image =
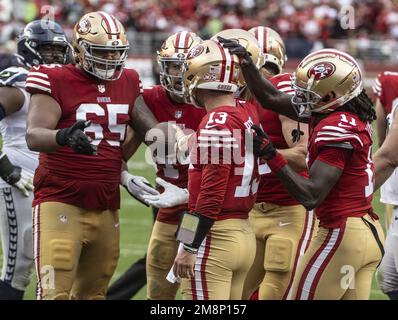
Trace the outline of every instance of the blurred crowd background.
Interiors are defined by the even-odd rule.
[[[191,0],[118,0],[112,1],[92,0],[0,0],[0,52],[11,52],[15,50],[15,38],[26,23],[35,19],[53,15],[56,21],[61,22],[68,35],[79,17],[86,12],[100,10],[113,14],[126,26],[131,46],[130,56],[151,56],[159,47],[164,39],[172,33],[188,29],[196,32],[205,39],[225,28],[240,28],[247,29],[259,25],[270,26],[279,32],[285,41],[289,59],[300,59],[313,50],[325,47],[333,47],[347,51],[366,63],[383,63],[389,65],[398,64],[398,0],[211,0],[207,1]],[[350,21],[352,29],[343,24],[348,19],[354,19]]]

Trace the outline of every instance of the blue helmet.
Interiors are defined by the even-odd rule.
[[[35,20],[26,25],[22,33],[18,36],[17,43],[17,54],[18,62],[29,68],[35,65],[44,64],[50,64],[55,63],[60,64],[64,64],[68,62],[71,48],[66,38],[63,28],[58,23],[48,20]]]

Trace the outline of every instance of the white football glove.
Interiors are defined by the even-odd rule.
[[[22,168],[21,174],[21,176],[20,180],[19,180],[12,185],[17,188],[25,197],[29,197],[29,192],[33,190],[34,189],[33,182],[33,176],[24,170]]]
[[[188,156],[190,151],[189,140],[192,137],[193,133],[186,135],[180,127],[174,124],[172,126],[175,130],[176,147],[177,157],[178,161],[182,164],[186,164]]]
[[[159,195],[159,192],[150,185],[146,178],[139,176],[135,176],[128,173],[125,169],[121,174],[121,183],[126,189],[132,197],[144,204],[144,205],[149,206],[149,204],[142,198],[146,195],[152,195],[154,196]]]
[[[156,195],[144,195],[143,198],[145,202],[153,206],[160,208],[168,208],[187,203],[188,201],[189,194],[187,189],[180,188],[166,181],[161,178],[156,178],[156,183],[164,188],[164,192],[160,194]]]

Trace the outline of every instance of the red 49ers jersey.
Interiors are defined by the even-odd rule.
[[[386,116],[390,113],[393,107],[398,104],[398,73],[396,72],[385,71],[379,74],[376,79],[373,88],[374,93],[377,95],[385,110]]]
[[[125,69],[119,79],[114,81],[97,81],[73,65],[40,65],[32,68],[28,76],[25,89],[32,94],[46,94],[51,96],[59,103],[62,113],[56,129],[71,127],[77,120],[91,120],[91,126],[85,129],[85,133],[93,139],[92,143],[98,147],[97,155],[83,155],[77,153],[67,146],[61,148],[54,152],[40,154],[39,164],[34,178],[35,194],[33,205],[46,201],[55,201],[75,205],[82,208],[103,210],[108,209],[115,210],[120,207],[120,192],[119,187],[122,158],[121,143],[125,140],[126,127],[130,120],[130,115],[136,99],[142,91],[138,74],[134,70]]]
[[[172,102],[167,94],[165,89],[162,86],[158,85],[144,90],[143,97],[146,104],[159,122],[174,122],[179,125],[182,129],[191,129],[192,131],[196,131],[200,122],[206,113],[205,109],[196,107],[190,104],[180,104]],[[157,170],[156,175],[161,178],[181,188],[187,188],[188,184],[188,165],[177,164],[171,165],[157,164]],[[178,224],[180,213],[188,209],[188,205],[186,204],[171,208],[160,208],[157,215],[157,220],[165,223]]]
[[[298,201],[291,196],[276,175],[276,174],[271,171],[267,164],[260,164],[259,168],[260,170],[261,178],[256,203],[264,202],[287,206],[293,205],[297,205]],[[254,100],[258,107],[258,111],[262,127],[266,131],[274,145],[278,149],[288,149],[289,147],[284,137],[281,122],[279,116],[276,112],[263,108]],[[277,89],[288,94],[294,94],[294,90],[291,84],[291,74],[287,73],[283,73],[273,77],[270,80]],[[300,173],[300,174],[307,177],[307,170]]]
[[[245,135],[252,135],[251,125],[259,119],[252,119],[245,107],[237,100],[237,107],[227,106],[221,106],[212,110],[204,117],[199,126],[197,134],[197,144],[191,153],[191,164],[189,172],[189,210],[217,220],[236,218],[246,219],[254,204],[259,181],[257,161],[252,152],[245,149]]]
[[[316,159],[341,169],[342,173],[338,181],[325,199],[315,210],[316,215],[320,221],[320,226],[324,226],[333,228],[338,227],[345,222],[347,217],[364,216],[371,207],[371,202],[373,197],[374,183],[374,166],[371,157],[372,142],[371,133],[372,130],[371,125],[360,120],[357,115],[347,112],[333,112],[317,124],[310,134],[308,152],[308,164],[310,169]],[[350,145],[354,150],[348,151],[340,147],[332,147],[335,143]]]

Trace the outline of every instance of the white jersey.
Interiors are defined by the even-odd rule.
[[[398,205],[398,169],[395,169],[391,176],[389,178],[382,186],[381,189],[381,195],[380,200],[382,203],[389,204]],[[394,114],[398,109],[396,104],[392,110],[390,114],[387,117],[388,127],[391,127]]]
[[[0,130],[2,138],[2,150],[9,158],[12,164],[20,166],[22,168],[33,176],[35,170],[38,165],[38,153],[28,149],[25,138],[26,132],[26,122],[29,103],[30,99],[30,95],[24,88],[28,72],[26,69],[19,67],[11,67],[4,70],[0,73],[0,86],[11,86],[20,89],[25,98],[22,108],[16,112],[4,118],[0,122]],[[0,178],[0,187],[10,186]]]

